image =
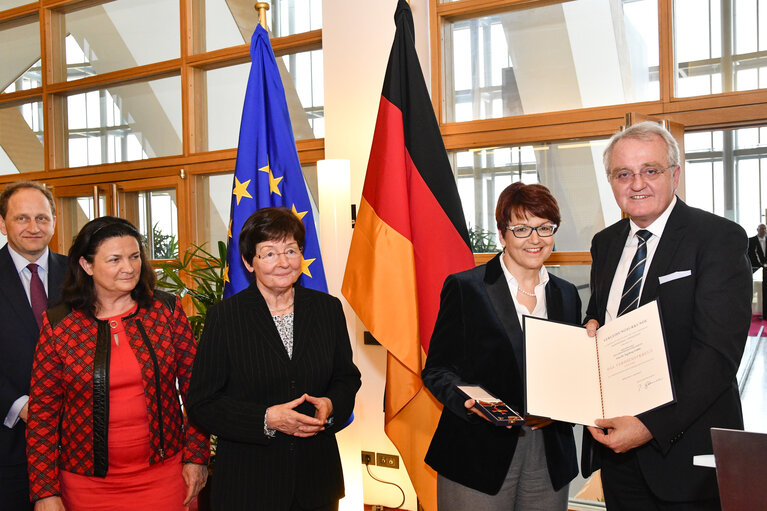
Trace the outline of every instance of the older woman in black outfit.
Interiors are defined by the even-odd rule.
[[[252,215],[243,226],[239,239],[242,261],[256,279],[248,288],[209,309],[195,362],[189,394],[189,412],[192,421],[219,437],[212,489],[212,503],[215,510],[335,510],[344,494],[343,478],[335,434],[349,419],[360,383],[360,373],[354,364],[341,302],[330,295],[295,285],[301,273],[301,254],[305,233],[303,224],[290,210],[283,208],[263,208]]]
[[[456,387],[460,385],[479,385],[519,411],[524,409],[522,314],[580,324],[581,303],[574,285],[548,273],[543,265],[553,249],[553,237],[561,220],[557,202],[545,187],[517,182],[507,187],[500,195],[496,210],[497,226],[504,250],[485,265],[447,277],[442,291],[440,308],[422,378],[426,386],[445,406],[425,461],[438,472],[438,503],[440,511],[476,509],[489,510],[530,510],[563,511],[567,509],[568,485],[577,473],[576,453],[571,425],[528,416],[525,426],[499,427],[486,420],[474,407],[474,401],[462,398]]]

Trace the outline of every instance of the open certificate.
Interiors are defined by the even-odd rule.
[[[622,416],[634,416],[675,401],[664,336],[657,301],[653,301],[604,325],[597,330],[596,338],[588,337],[586,328],[528,316],[524,316],[525,348],[526,398],[527,414],[587,425],[594,425],[595,419]]]

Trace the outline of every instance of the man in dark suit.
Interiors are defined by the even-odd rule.
[[[0,230],[7,238],[7,243],[0,251],[0,415],[4,421],[0,428],[0,509],[15,510],[32,509],[29,499],[28,480],[25,447],[25,428],[31,368],[35,346],[39,336],[41,312],[59,299],[66,266],[66,257],[49,251],[48,246],[55,228],[55,205],[51,192],[38,183],[23,181],[9,184],[0,195]]]
[[[669,132],[654,123],[645,121],[613,136],[603,157],[616,202],[628,217],[596,234],[592,242],[591,296],[586,315],[588,329],[592,335],[597,327],[638,306],[658,298],[663,319],[676,402],[639,415],[601,419],[585,433],[582,465],[584,476],[601,467],[606,502],[608,510],[711,510],[720,508],[714,469],[693,466],[693,455],[712,453],[710,427],[742,429],[743,423],[736,373],[746,340],[751,314],[751,283],[745,230],[729,220],[688,206],[675,196],[680,174],[678,146]]]
[[[749,238],[748,251],[748,255],[751,262],[752,271],[754,272],[758,269],[764,267],[767,263],[767,259],[765,256],[765,243],[767,243],[767,226],[764,224],[760,224],[757,229],[757,236]]]

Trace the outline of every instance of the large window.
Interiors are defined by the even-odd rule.
[[[72,11],[65,11],[62,17],[63,26],[59,36],[66,38],[64,56],[67,75],[55,77],[60,80],[75,80],[84,77],[180,58],[180,19],[179,4],[177,0],[115,0]]]
[[[446,23],[444,31],[446,122],[463,121],[656,100],[660,97],[658,75],[658,16],[656,0],[642,0],[621,3],[617,9],[609,1],[577,0],[537,8],[510,11],[477,18],[461,19]]]
[[[452,153],[452,159],[456,174],[458,186],[467,222],[473,236],[486,235],[488,240],[497,240],[497,228],[495,218],[495,209],[498,197],[505,187],[519,180],[527,184],[538,183],[547,186],[558,200],[562,218],[561,226],[556,235],[555,251],[588,251],[593,234],[620,219],[620,212],[615,202],[601,162],[601,154],[607,142],[603,140],[577,140],[472,150]],[[582,200],[588,196],[596,200]],[[486,251],[493,251],[492,246]]]
[[[44,181],[53,182],[75,168],[114,164],[110,172],[129,172],[152,168],[142,175],[170,175],[179,166],[226,159],[215,171],[232,166],[238,141],[239,123],[250,63],[249,43],[259,17],[251,2],[243,0],[111,0],[88,2],[64,0],[49,8],[45,2],[0,2],[0,175],[46,171]],[[267,18],[301,157],[311,163],[322,157],[324,129],[324,94],[320,0],[279,0],[272,2]],[[193,156],[221,150],[230,151],[203,157]],[[172,158],[158,165],[152,160]],[[92,175],[89,169],[77,175]]]
[[[750,233],[755,233],[758,225],[767,221],[765,214],[767,207],[767,127],[727,130],[720,130],[690,133],[685,136],[686,164],[685,197],[689,204],[734,220]]]
[[[684,97],[734,91],[745,91],[767,87],[767,5],[761,0],[674,0],[674,28],[675,86],[676,96]]]
[[[452,155],[453,166],[469,224],[474,228],[491,230],[494,199],[504,186],[516,180],[541,182],[545,173],[552,188],[561,189],[573,176],[584,175],[606,209],[606,185],[593,177],[601,172],[600,151],[595,140],[604,140],[627,124],[629,113],[668,119],[683,127],[695,158],[689,161],[687,192],[692,203],[708,202],[712,211],[734,218],[767,206],[756,196],[761,187],[761,160],[754,156],[754,142],[744,139],[749,129],[737,129],[730,144],[734,160],[729,171],[715,151],[726,152],[728,145],[715,150],[716,138],[723,136],[709,133],[711,127],[750,126],[762,140],[765,136],[759,128],[767,117],[767,65],[767,7],[762,0],[676,0],[667,3],[654,0],[587,0],[495,3],[492,7],[470,0],[437,2],[431,44],[441,49],[437,56],[440,72],[432,74],[432,91],[440,96],[434,101],[447,149]],[[572,226],[581,233],[582,241],[557,248],[564,251],[584,251],[585,241],[598,223],[591,217]],[[588,139],[592,149],[565,150],[568,144],[579,144]],[[754,198],[735,200],[737,189],[747,190]],[[726,171],[732,173],[731,185],[723,186]],[[616,216],[597,212],[598,220]],[[701,129],[709,129],[707,140]]]
[[[68,167],[74,167],[143,159],[178,154],[182,152],[181,137],[181,84],[178,76],[145,82],[137,82],[68,96],[66,100],[68,151]]]
[[[40,87],[42,83],[40,60],[40,28],[37,16],[33,15],[18,19],[0,22],[0,71],[0,91],[8,93]]]
[[[18,104],[0,104],[0,174],[13,174],[40,171],[44,170],[43,135],[43,105],[41,101],[34,100]]]

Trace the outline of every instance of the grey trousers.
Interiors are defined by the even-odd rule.
[[[534,431],[527,427],[522,427],[514,455],[502,487],[496,495],[490,495],[465,486],[439,475],[437,482],[438,511],[567,511],[569,484],[558,491],[554,491],[547,468],[544,446],[543,430]]]

